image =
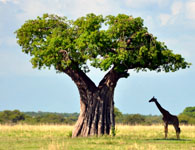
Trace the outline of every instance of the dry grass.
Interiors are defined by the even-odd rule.
[[[30,131],[34,130],[39,131],[60,131],[65,130],[63,131],[72,130],[73,128],[73,126],[69,125],[52,125],[48,124],[47,126],[47,124],[39,125],[29,125],[23,124],[19,124],[17,125],[0,125],[0,129],[4,131],[17,130],[21,130]]]
[[[173,127],[169,125],[169,132],[167,141],[164,138],[164,132],[163,125],[147,126],[138,126],[116,125],[116,137],[106,136],[99,137],[79,138],[75,138],[73,139],[69,137],[74,126],[62,125],[17,125],[13,126],[5,125],[0,125],[0,150],[24,150],[28,149],[33,150],[67,150],[76,149],[80,150],[81,149],[86,150],[90,149],[103,150],[148,150],[165,150],[163,149],[172,150],[180,150],[178,149],[187,150],[195,150],[195,126],[181,126],[181,140],[176,140],[175,132]]]

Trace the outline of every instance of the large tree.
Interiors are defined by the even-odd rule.
[[[60,17],[56,15],[52,15],[44,14],[43,16],[33,20],[29,20],[24,23],[21,28],[16,31],[18,42],[21,47],[23,52],[32,56],[31,62],[34,68],[38,68],[40,69],[53,66],[58,71],[66,74],[73,80],[77,87],[80,95],[80,114],[73,133],[73,137],[95,135],[109,134],[111,129],[115,127],[114,110],[114,90],[120,78],[128,78],[129,74],[128,71],[133,69],[137,71],[142,70],[173,72],[181,68],[184,69],[190,66],[181,55],[173,53],[164,43],[157,40],[157,38],[148,32],[147,27],[144,26],[143,21],[140,17],[136,18],[123,14],[119,14],[115,16],[110,15],[105,17],[101,15],[89,14],[74,20],[69,20],[65,17]],[[86,73],[90,71],[89,65],[107,72],[97,87],[94,83],[87,75]]]

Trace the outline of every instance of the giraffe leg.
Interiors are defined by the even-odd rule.
[[[181,131],[179,127],[179,125],[175,124],[177,125],[173,125],[176,131],[177,140],[178,139],[180,139],[180,135],[179,137]]]
[[[165,139],[167,139],[168,129],[168,123],[165,123],[164,126],[165,135]]]

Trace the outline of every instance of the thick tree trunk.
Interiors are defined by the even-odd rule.
[[[84,103],[82,99],[83,96],[85,96],[85,95],[81,95],[80,106],[81,104],[80,115],[74,129],[72,137],[80,136],[99,135],[108,134],[110,133],[111,125],[114,126],[114,111],[113,113],[114,108],[113,95],[114,91],[110,89],[109,90],[111,91],[107,91],[102,89],[99,89],[93,92],[89,91],[86,91],[88,99],[88,103]]]
[[[73,137],[82,136],[84,137],[92,135],[98,135],[109,134],[111,129],[115,127],[114,110],[114,103],[113,99],[114,95],[114,90],[116,86],[118,80],[122,77],[126,77],[127,73],[118,73],[112,69],[107,73],[100,83],[98,87],[87,77],[85,73],[78,69],[74,69],[68,68],[67,69],[63,71],[70,76],[77,86],[79,91],[80,97],[80,114],[74,130],[72,136]]]

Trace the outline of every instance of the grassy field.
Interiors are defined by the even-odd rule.
[[[176,140],[175,132],[172,126],[169,127],[168,139],[164,140],[164,132],[163,125],[155,126],[122,126],[120,125],[116,126],[116,137],[108,136],[97,137],[83,138],[70,138],[71,132],[74,126],[60,125],[33,125],[35,126],[27,125],[18,125],[12,126],[4,125],[0,125],[0,150],[195,150],[195,126],[181,126],[181,140]]]

